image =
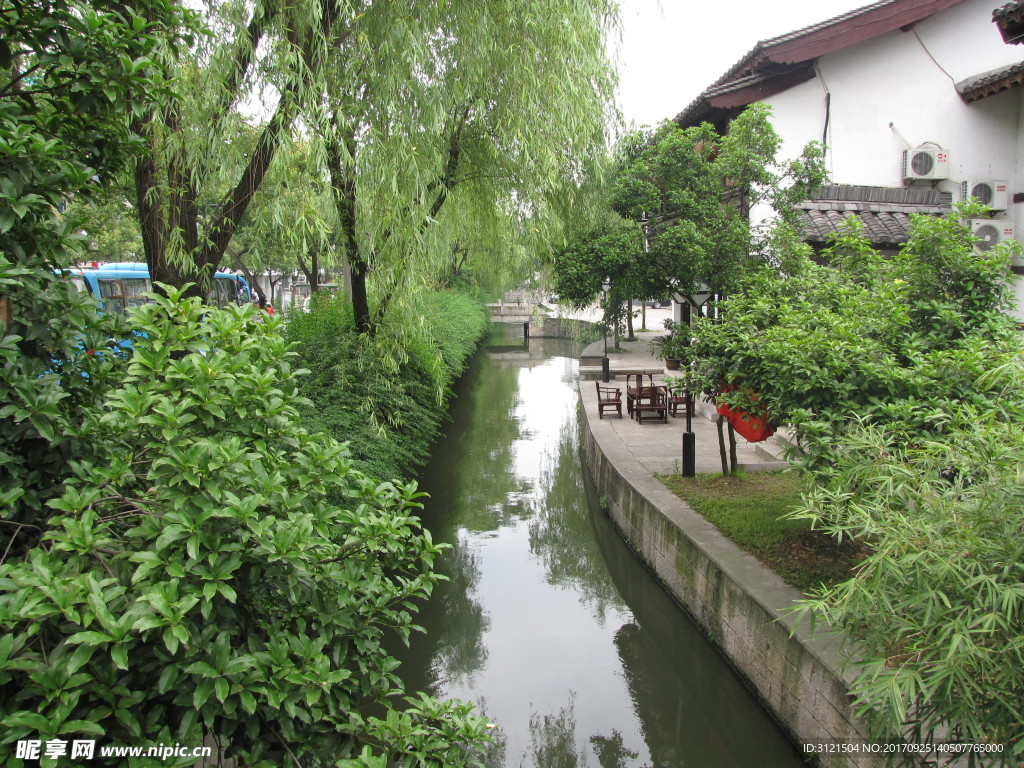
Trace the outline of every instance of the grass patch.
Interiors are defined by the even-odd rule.
[[[837,583],[849,579],[853,567],[867,555],[864,544],[845,540],[841,545],[825,534],[811,530],[809,521],[781,520],[781,516],[795,507],[800,499],[800,483],[795,473],[750,473],[726,478],[716,475],[701,475],[694,478],[684,478],[678,475],[660,476],[663,483],[735,543],[770,567],[789,584],[805,592],[820,585]]]

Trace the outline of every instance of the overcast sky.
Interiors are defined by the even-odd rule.
[[[871,0],[698,0],[621,0],[622,37],[619,47],[620,89],[619,103],[627,126],[653,124],[676,115],[750,50],[756,42],[790,32],[869,4]]]

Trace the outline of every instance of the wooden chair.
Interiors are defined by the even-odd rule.
[[[598,399],[599,419],[602,418],[605,411],[614,409],[614,412],[621,418],[622,416],[621,405],[621,391],[616,387],[602,387],[599,381],[595,383],[597,389]]]
[[[634,405],[634,413],[636,420],[640,423],[647,421],[656,421],[667,424],[668,400],[667,388],[663,386],[643,386],[638,391]]]
[[[627,413],[632,417],[634,414],[634,405],[640,391],[644,386],[653,386],[653,374],[635,373],[631,373],[626,376],[627,387],[626,391]],[[644,380],[645,376],[647,381],[645,385]]]
[[[688,394],[678,391],[673,392],[669,392],[667,400],[669,414],[674,417],[679,417],[679,407],[684,407],[683,414],[693,416],[695,404],[693,393]]]

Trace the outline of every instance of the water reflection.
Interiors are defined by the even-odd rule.
[[[798,766],[794,752],[713,651],[622,544],[591,496],[579,460],[575,363],[564,343],[533,339],[528,351],[504,349],[481,357],[462,380],[449,437],[440,444],[421,484],[431,495],[423,520],[437,540],[455,544],[440,563],[450,581],[441,584],[419,618],[428,634],[415,637],[402,671],[408,686],[474,701],[499,728],[498,741],[486,759],[492,768],[659,768],[663,766]]]

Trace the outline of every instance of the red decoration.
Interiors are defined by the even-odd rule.
[[[764,411],[757,415],[753,415],[747,412],[731,408],[726,403],[720,403],[717,408],[717,412],[728,420],[734,430],[749,442],[761,442],[774,434],[775,430],[768,422],[768,413]],[[756,400],[756,395],[752,399]]]

